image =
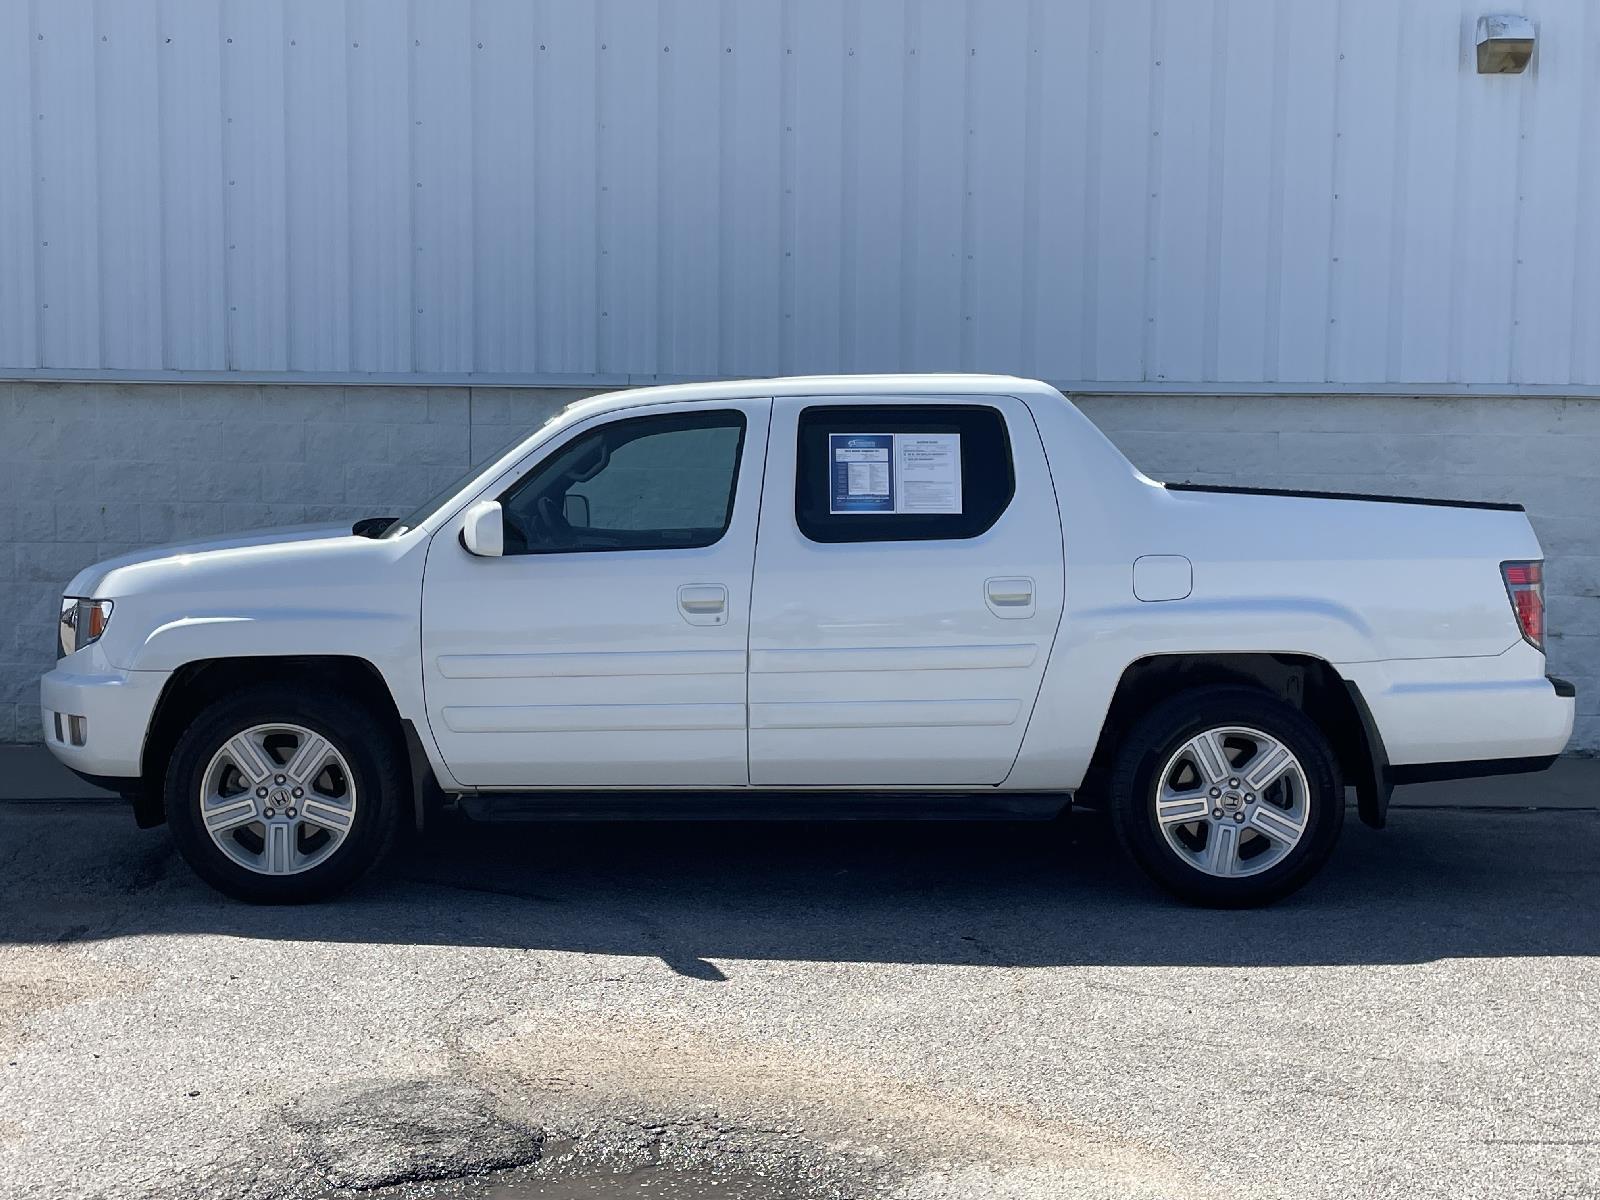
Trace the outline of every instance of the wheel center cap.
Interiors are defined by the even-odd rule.
[[[1244,802],[1242,794],[1234,791],[1230,791],[1225,793],[1222,799],[1222,807],[1230,812],[1236,811],[1243,806]]]
[[[271,802],[275,805],[282,805],[287,804],[289,797],[288,792],[282,789],[277,789],[272,793]]]

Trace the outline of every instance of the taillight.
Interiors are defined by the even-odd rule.
[[[1543,652],[1545,631],[1542,561],[1513,561],[1501,563],[1501,571],[1510,600],[1523,637],[1536,648]]]

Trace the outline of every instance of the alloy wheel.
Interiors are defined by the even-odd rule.
[[[261,724],[239,731],[217,750],[203,774],[200,791],[200,818],[211,840],[232,862],[261,875],[284,876],[309,870],[330,858],[347,839],[355,818],[357,797],[353,773],[344,756],[326,737],[302,726],[291,724]]]
[[[1230,878],[1259,874],[1280,862],[1300,843],[1309,823],[1309,789],[1304,769],[1295,754],[1280,740],[1260,730],[1242,726],[1222,726],[1203,731],[1186,741],[1171,757],[1159,775],[1154,800],[1155,816],[1167,845],[1189,866],[1210,876]]]

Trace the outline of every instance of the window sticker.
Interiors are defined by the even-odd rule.
[[[962,493],[960,435],[955,433],[907,433],[895,435],[895,513],[962,513]]]
[[[950,433],[913,433],[891,434],[866,433],[828,434],[831,481],[830,514],[958,514],[962,512],[960,434]]]
[[[829,433],[829,450],[831,477],[830,514],[875,513],[890,513],[894,511],[893,468],[892,458],[894,434],[839,434]]]

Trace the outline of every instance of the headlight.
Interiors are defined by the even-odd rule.
[[[61,601],[60,618],[58,629],[58,657],[69,655],[92,644],[100,638],[108,623],[113,607],[113,601],[70,597],[63,597]]]

